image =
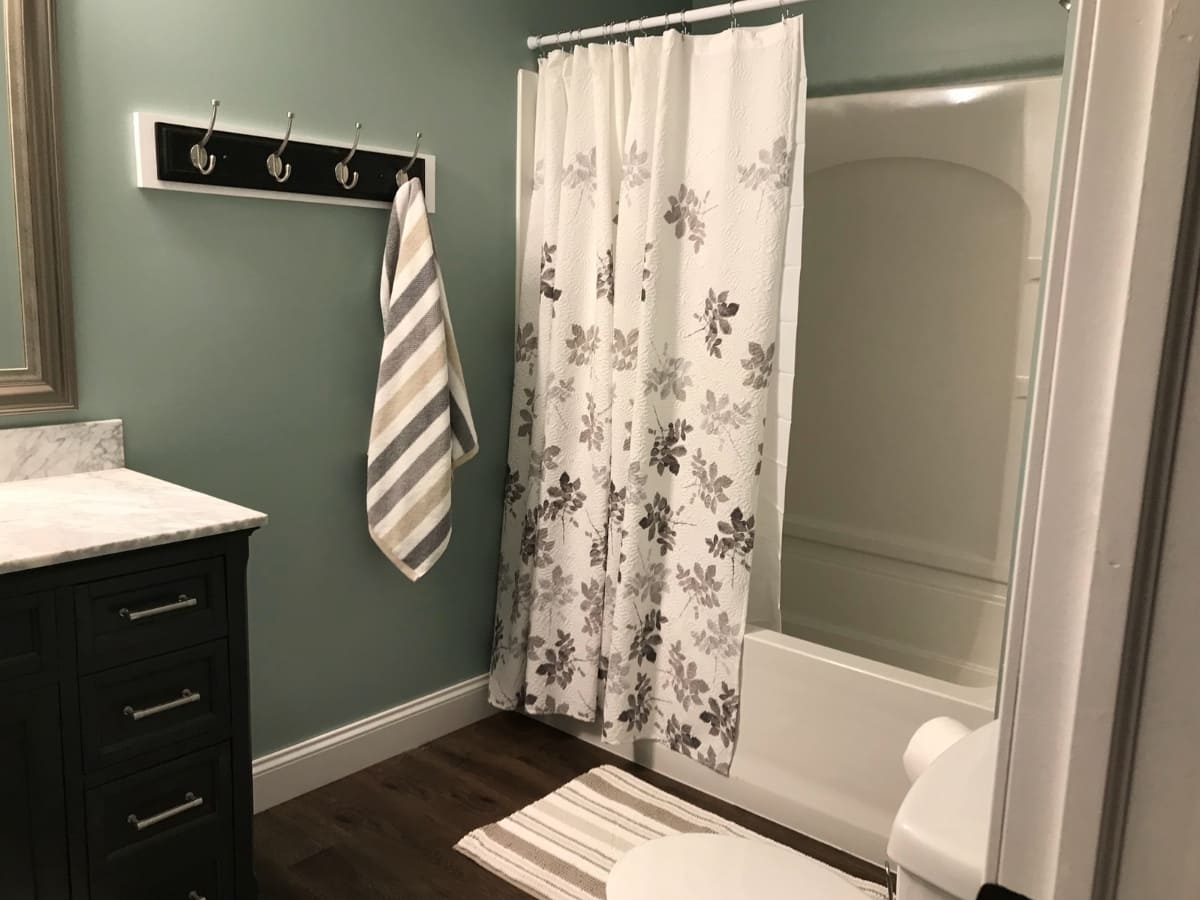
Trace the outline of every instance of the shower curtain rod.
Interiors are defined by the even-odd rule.
[[[727,16],[736,18],[738,14],[774,9],[781,9],[802,3],[807,0],[738,0],[733,2],[674,13],[597,26],[554,34],[527,37],[527,46],[531,49],[595,38],[604,38],[633,31],[664,27],[720,18]]]

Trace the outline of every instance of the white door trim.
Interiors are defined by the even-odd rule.
[[[1015,555],[1005,669],[999,701],[1001,737],[988,876],[1037,900],[1091,898],[1145,470],[1200,61],[1200,0],[1076,0],[1064,85],[1066,101],[1046,277],[1020,527]]]

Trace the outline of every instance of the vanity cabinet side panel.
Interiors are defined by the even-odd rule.
[[[73,594],[70,587],[62,585],[55,587],[56,620],[62,637],[58,662],[62,768],[62,778],[66,799],[66,820],[72,900],[90,900],[86,834],[86,819],[83,801],[84,777],[82,766],[82,736],[79,710],[78,667],[73,638],[76,629]]]
[[[68,883],[68,849],[58,686],[48,685],[39,688],[0,694],[0,883],[8,900],[68,900],[71,895]]]
[[[234,761],[232,769],[233,817],[233,836],[235,848],[235,875],[238,899],[252,900],[259,895],[253,871],[253,841],[252,836],[253,794],[250,735],[247,573],[250,531],[229,535],[226,553],[226,586],[229,614],[229,646],[231,701],[231,741]]]

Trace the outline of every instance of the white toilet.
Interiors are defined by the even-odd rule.
[[[992,722],[958,741],[941,753],[913,783],[894,821],[887,853],[896,870],[896,897],[900,900],[975,900],[982,884],[996,760],[997,722]],[[731,836],[684,834],[653,840],[630,851],[613,867],[606,886],[607,900],[860,900],[867,895],[841,875],[814,860],[778,845]]]

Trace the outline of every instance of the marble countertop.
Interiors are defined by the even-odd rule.
[[[261,526],[267,521],[265,514],[124,468],[101,470],[0,483],[0,574]]]

